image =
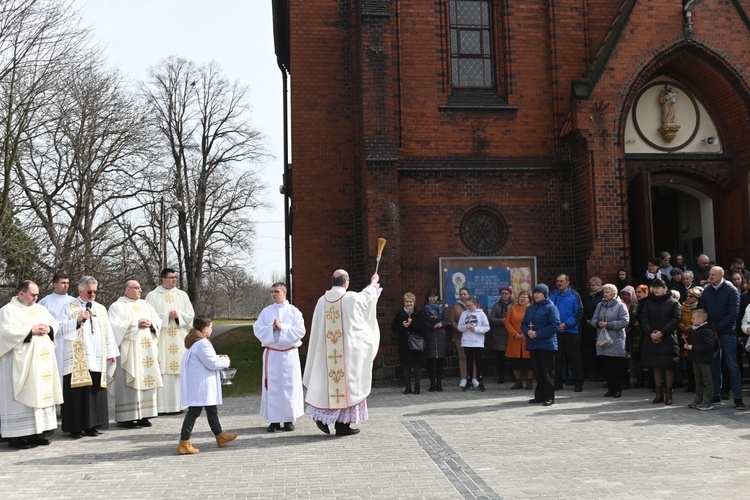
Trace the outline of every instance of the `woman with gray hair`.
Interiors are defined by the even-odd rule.
[[[629,323],[629,314],[627,306],[618,297],[617,288],[612,284],[606,284],[602,286],[603,296],[602,301],[598,304],[591,322],[596,326],[598,332],[596,346],[597,354],[600,358],[606,375],[608,391],[603,396],[617,398],[621,397],[622,388],[621,384],[625,374],[627,353],[626,346],[626,328]]]

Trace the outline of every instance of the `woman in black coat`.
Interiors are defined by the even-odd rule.
[[[666,285],[663,280],[655,279],[650,287],[652,292],[642,305],[641,320],[641,325],[643,333],[643,342],[642,349],[644,366],[652,368],[657,396],[653,399],[654,404],[663,402],[667,405],[672,405],[672,392],[674,381],[674,370],[677,364],[679,356],[679,346],[677,336],[677,331],[681,315],[679,303],[668,293]],[[666,394],[662,385],[664,380],[666,387]]]
[[[421,312],[414,309],[416,300],[415,294],[407,293],[403,295],[404,308],[395,315],[392,325],[392,330],[398,337],[398,343],[399,361],[402,366],[405,386],[404,394],[412,393],[411,383],[412,369],[415,382],[413,393],[420,394],[421,371],[424,366],[425,355],[424,350],[424,337],[425,323],[424,316]],[[409,335],[415,336],[422,341],[422,350],[410,350]]]
[[[447,336],[447,328],[450,324],[447,318],[445,307],[441,302],[439,298],[439,293],[437,289],[431,288],[426,292],[423,310],[425,321],[425,355],[427,366],[428,375],[430,379],[429,391],[443,391],[442,382],[443,370],[446,358]]]

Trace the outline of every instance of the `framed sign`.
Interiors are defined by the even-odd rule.
[[[510,286],[513,291],[513,299],[517,300],[518,293],[524,290],[531,292],[536,283],[537,272],[536,263],[536,257],[524,256],[522,257],[443,257],[439,258],[440,276],[440,284],[443,301],[446,305],[451,305],[459,300],[459,290],[464,287],[468,289],[470,294],[478,297],[480,307],[489,311],[499,298],[499,288],[503,286]]]

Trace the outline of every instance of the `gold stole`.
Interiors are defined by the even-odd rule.
[[[328,378],[328,397],[330,409],[343,409],[347,407],[346,374],[345,368],[343,338],[343,324],[341,300],[331,303],[327,303],[325,315],[326,347],[326,358]]]
[[[83,322],[78,329],[76,339],[73,343],[73,364],[71,378],[71,388],[75,388],[89,386],[93,385],[86,358],[84,340],[84,326]],[[100,324],[102,339],[102,362],[106,364],[107,360],[107,346],[106,329],[107,325],[106,314],[103,319],[99,311],[95,311]],[[81,308],[77,300],[70,302],[70,309],[72,318],[78,318],[82,312]],[[100,379],[100,387],[107,388],[105,364]],[[92,334],[94,334],[93,321],[93,316],[88,320],[92,322]],[[97,307],[94,303],[91,307]]]

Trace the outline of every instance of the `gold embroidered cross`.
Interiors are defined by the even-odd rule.
[[[141,306],[136,303],[134,303],[131,307],[133,312],[138,313],[142,312],[141,311]]]
[[[168,350],[170,354],[176,354],[179,352],[179,348],[177,344],[170,344]]]
[[[343,355],[337,353],[339,352],[335,349],[333,350],[333,354],[328,356],[328,358],[333,360],[334,365],[338,364],[338,358],[343,358]]]
[[[50,357],[50,353],[49,349],[44,348],[40,353],[40,357],[43,361],[47,361]]]
[[[48,392],[45,392],[43,398],[45,403],[47,404],[51,404],[52,402],[52,394],[50,391],[46,391]]]
[[[180,366],[179,362],[173,361],[170,364],[170,370],[173,372],[179,372]]]
[[[154,363],[154,361],[152,357],[148,356],[146,356],[142,361],[144,368],[150,368]]]
[[[175,326],[169,326],[167,330],[167,334],[171,337],[175,337],[176,336],[178,332],[178,328]]]
[[[142,349],[149,349],[151,346],[151,339],[147,338],[142,338],[140,344]]]
[[[166,294],[163,300],[169,304],[172,304],[175,300],[173,294],[169,293],[171,294]]]
[[[337,344],[343,335],[341,331],[342,330],[337,330],[333,331],[329,330],[328,332],[327,330],[326,338],[332,342],[330,343]]]
[[[335,394],[330,394],[329,398],[335,398],[337,403],[339,403],[339,399],[347,397],[345,395],[340,393],[339,389],[336,389],[336,390]]]
[[[336,370],[332,369],[330,371],[329,369],[328,377],[332,379],[337,385],[344,376],[344,371],[341,369]]]
[[[38,315],[36,308],[33,307],[29,309],[28,314],[30,316],[35,319]]]
[[[151,386],[155,385],[155,380],[153,376],[149,375],[148,375],[144,377],[143,381],[144,385],[148,387],[153,387]]]
[[[52,374],[50,370],[45,370],[42,376],[42,378],[46,384],[50,382],[52,378]]]

